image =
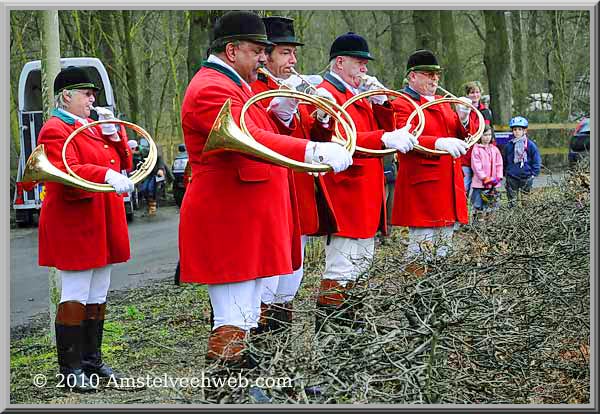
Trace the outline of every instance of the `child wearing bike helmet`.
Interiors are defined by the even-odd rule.
[[[521,116],[516,116],[509,121],[509,126],[512,132],[512,136],[509,142],[505,145],[504,150],[506,185],[509,206],[514,206],[520,194],[525,195],[529,194],[531,190],[534,178],[540,174],[541,166],[541,157],[538,149],[535,143],[529,139],[527,134],[528,120]]]
[[[480,142],[474,145],[471,157],[471,165],[473,172],[471,203],[476,212],[484,211],[497,207],[497,188],[501,183],[503,176],[503,163],[502,156],[499,149],[493,144],[494,140],[492,126],[486,125]]]

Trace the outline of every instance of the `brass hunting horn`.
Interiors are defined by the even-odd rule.
[[[143,163],[130,178],[133,183],[136,184],[144,180],[152,171],[156,163],[158,153],[157,148],[149,133],[139,126],[130,122],[114,119],[108,120],[94,121],[80,127],[71,133],[63,145],[62,154],[63,163],[68,173],[62,171],[51,163],[48,159],[43,144],[38,145],[32,152],[27,161],[22,178],[22,182],[40,182],[44,181],[55,182],[92,192],[115,192],[115,190],[111,185],[98,183],[86,180],[80,177],[74,172],[70,168],[66,160],[66,149],[71,140],[81,132],[91,127],[101,124],[109,123],[114,124],[121,124],[132,129],[148,140],[150,146],[148,155]]]
[[[245,120],[245,115],[250,106],[263,99],[280,96],[308,101],[329,114],[340,122],[348,137],[344,147],[353,155],[356,142],[355,127],[348,114],[340,107],[336,109],[330,104],[325,104],[322,99],[317,97],[293,90],[271,90],[257,94],[245,103],[240,114],[240,127],[236,124],[231,113],[231,99],[228,99],[222,107],[214,122],[202,152],[207,153],[214,151],[235,151],[254,156],[278,165],[290,168],[300,172],[326,172],[332,170],[331,166],[323,164],[313,164],[297,161],[284,156],[256,141],[249,132]],[[351,120],[348,122],[342,118],[345,117]]]

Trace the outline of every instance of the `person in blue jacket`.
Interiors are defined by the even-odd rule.
[[[512,132],[512,139],[504,146],[504,160],[507,194],[510,207],[514,206],[520,193],[523,195],[529,194],[531,190],[534,178],[540,174],[541,166],[541,157],[536,144],[528,138],[527,134],[528,120],[521,116],[516,116],[509,121],[509,126]]]

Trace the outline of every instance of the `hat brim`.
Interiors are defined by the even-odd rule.
[[[305,44],[301,42],[300,42],[294,37],[272,37],[268,39],[270,41],[276,45],[285,45],[302,46]]]
[[[412,71],[429,72],[442,72],[444,69],[438,65],[417,65],[413,67],[411,67],[408,71],[408,72]]]
[[[102,89],[98,87],[95,84],[91,83],[79,83],[81,84],[76,84],[64,86],[64,87],[54,93],[62,92],[60,91],[64,90],[83,89],[92,89],[98,92]]]
[[[272,46],[275,44],[267,39],[266,35],[256,34],[242,34],[238,35],[233,35],[220,38],[214,40],[211,45],[212,48],[227,44],[236,41],[248,41],[259,44],[265,46]]]
[[[330,60],[338,56],[348,56],[360,58],[370,60],[376,60],[368,52],[356,51],[340,51],[335,53],[330,56]]]

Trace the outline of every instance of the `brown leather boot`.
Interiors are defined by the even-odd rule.
[[[98,389],[90,382],[90,378],[83,371],[81,365],[81,355],[83,338],[82,323],[85,317],[85,305],[76,301],[69,301],[59,303],[55,321],[56,343],[59,368],[60,373],[64,376],[64,382],[71,390],[79,392],[86,392],[95,391]]]
[[[404,271],[410,275],[418,277],[423,277],[427,274],[428,270],[427,265],[426,265],[413,262],[408,264],[404,267]]]
[[[148,203],[148,216],[154,216],[156,215],[157,207],[157,201],[155,200],[149,200]]]
[[[208,341],[208,349],[206,357],[208,363],[216,361],[230,367],[245,367],[248,362],[244,352],[246,347],[244,342],[246,337],[246,331],[238,327],[230,325],[224,325],[213,330],[210,335]]]
[[[271,324],[270,322],[272,319],[271,305],[261,302],[260,309],[260,314],[257,327],[250,330],[251,335],[260,335],[267,332],[271,331]]]
[[[348,292],[355,284],[349,281],[345,286],[340,285],[337,281],[329,279],[321,279],[319,296],[317,300],[317,311],[315,323],[315,332],[319,332],[322,328],[325,320],[335,320],[338,324],[347,325],[345,318],[353,320],[354,314],[348,309],[343,309],[347,306]]]

